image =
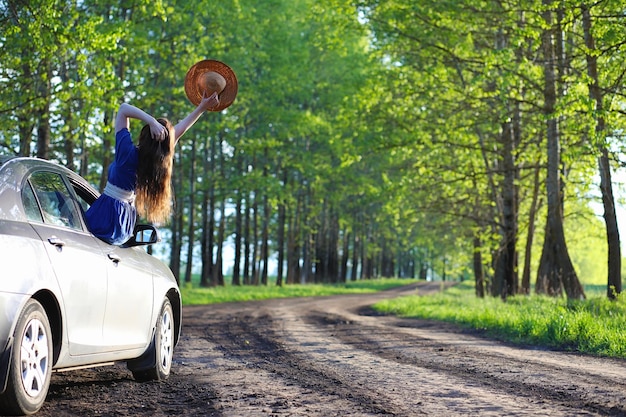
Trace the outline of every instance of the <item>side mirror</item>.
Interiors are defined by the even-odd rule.
[[[157,243],[161,241],[159,234],[157,230],[154,226],[150,225],[143,224],[139,224],[135,226],[135,227],[133,236],[122,246],[129,247],[145,245],[149,245]]]

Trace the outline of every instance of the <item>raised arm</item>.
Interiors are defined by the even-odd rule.
[[[203,98],[196,108],[186,117],[175,126],[176,144],[180,138],[186,132],[191,128],[204,112],[219,105],[219,101],[217,93],[214,93],[207,97],[203,97]]]
[[[156,140],[163,140],[167,132],[165,127],[158,122],[155,118],[144,111],[132,105],[123,102],[119,107],[115,122],[115,131],[116,133],[124,128],[129,129],[130,120],[131,118],[140,120],[149,125],[152,136]]]

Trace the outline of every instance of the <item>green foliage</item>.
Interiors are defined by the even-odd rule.
[[[532,271],[537,271],[545,222],[545,129],[541,39],[545,26],[540,1],[525,2],[523,18],[514,4],[490,1],[326,0],[215,1],[139,0],[133,2],[40,0],[29,2],[0,0],[0,154],[37,154],[38,129],[50,121],[49,157],[71,166],[98,187],[113,151],[112,120],[119,103],[127,100],[176,122],[193,108],[184,95],[183,82],[187,69],[200,59],[213,58],[226,62],[237,72],[240,93],[232,107],[222,113],[203,116],[179,145],[175,178],[180,226],[194,225],[195,236],[179,236],[178,244],[200,239],[204,231],[202,196],[211,194],[213,204],[227,207],[209,214],[213,225],[226,214],[226,239],[234,235],[234,207],[240,199],[244,210],[267,200],[267,206],[253,210],[258,222],[267,210],[270,246],[277,249],[279,207],[285,207],[286,232],[302,259],[319,259],[313,251],[331,241],[338,256],[342,238],[351,238],[346,250],[358,252],[357,262],[408,259],[415,270],[455,279],[471,276],[473,250],[479,251],[488,277],[493,274],[493,262],[502,246],[503,200],[507,156],[512,159],[515,171],[516,219],[520,233],[516,242],[521,264],[533,193],[535,167],[539,167],[539,211],[532,254]],[[608,145],[617,168],[623,156],[623,107],[624,17],[621,2],[609,1],[590,4],[596,50],[585,47],[580,21],[582,4],[567,5],[563,11],[567,66],[560,76],[562,95],[557,104],[562,142],[562,169],[567,246],[582,283],[606,283],[606,247],[601,221],[588,212],[589,195],[595,195],[598,146]],[[589,78],[584,51],[597,57],[605,106],[600,112],[589,97]],[[503,128],[518,115],[520,132],[511,150],[505,147]],[[594,130],[599,116],[607,123],[603,132]],[[258,233],[248,244],[259,244]],[[372,274],[382,273],[376,264]]]
[[[469,283],[463,283],[432,296],[412,296],[379,302],[374,306],[377,310],[406,317],[416,317],[451,322],[470,328],[480,330],[491,336],[523,345],[536,345],[606,356],[626,358],[626,298],[622,295],[615,301],[608,301],[603,293],[597,294],[592,291],[587,301],[568,301],[564,299],[541,296],[518,296],[510,298],[505,302],[498,298],[490,298],[480,299],[475,297],[473,286]]]

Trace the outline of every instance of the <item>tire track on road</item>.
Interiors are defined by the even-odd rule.
[[[205,337],[217,346],[224,356],[237,361],[253,372],[264,371],[284,381],[286,385],[296,385],[301,387],[303,395],[310,395],[313,399],[319,396],[337,402],[344,402],[342,410],[335,408],[332,415],[342,416],[347,415],[409,415],[408,411],[390,409],[387,403],[379,395],[373,396],[371,390],[353,386],[339,373],[330,369],[321,369],[305,357],[296,354],[282,344],[271,329],[273,319],[268,316],[254,317],[248,316],[234,319],[222,324],[219,329],[212,329]]]
[[[384,328],[366,325],[348,319],[344,316],[319,312],[306,317],[306,321],[315,327],[326,327],[331,334],[345,343],[392,361],[444,373],[482,385],[487,388],[499,390],[503,393],[515,393],[530,400],[538,398],[542,400],[576,410],[585,410],[591,413],[615,416],[626,415],[626,410],[622,401],[626,386],[623,378],[618,378],[616,374],[609,376],[588,371],[583,368],[576,368],[573,373],[563,372],[568,366],[560,366],[543,361],[535,362],[529,356],[522,359],[490,352],[488,349],[466,349],[464,344],[450,344],[437,339],[420,338],[418,334],[411,332],[411,327],[394,328],[387,324]],[[625,367],[621,361],[606,360],[610,363]],[[564,360],[575,355],[560,353]],[[397,322],[406,323],[406,319]]]

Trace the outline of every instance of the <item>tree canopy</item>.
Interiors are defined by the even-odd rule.
[[[532,291],[584,299],[582,282],[591,283],[590,271],[602,270],[609,298],[621,291],[621,254],[616,208],[616,175],[623,164],[625,23],[624,7],[619,1],[579,2],[564,0],[491,1],[331,0],[143,1],[0,0],[0,153],[57,159],[102,189],[113,153],[112,121],[118,105],[125,100],[175,122],[193,108],[184,95],[183,81],[188,68],[201,59],[218,59],[230,65],[238,76],[239,94],[233,105],[220,113],[206,114],[182,139],[176,159],[174,216],[162,228],[168,231],[167,252],[161,253],[179,279],[191,280],[191,273],[200,273],[202,285],[222,285],[227,270],[234,284],[267,284],[270,272],[276,274],[279,285],[297,282],[333,282],[391,276],[476,280],[477,294],[505,297]],[[603,209],[602,221],[590,209],[590,202]],[[592,249],[597,268],[590,267]]]

